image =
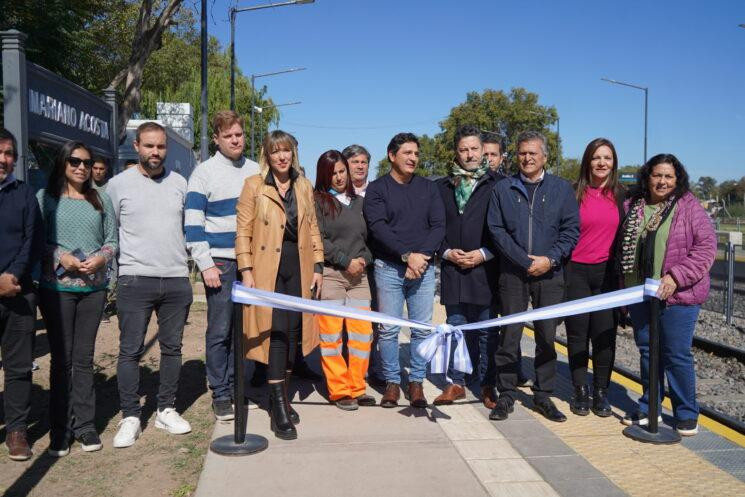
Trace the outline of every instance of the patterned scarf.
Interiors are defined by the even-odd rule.
[[[637,264],[636,257],[637,247],[640,240],[644,243],[647,235],[652,232],[656,232],[657,230],[667,217],[675,203],[675,196],[673,194],[664,201],[659,203],[648,222],[643,225],[644,217],[645,199],[641,197],[632,202],[628,213],[624,221],[622,229],[621,246],[621,258],[620,262],[622,273],[627,274],[637,272],[643,277],[641,271],[643,264]]]
[[[450,180],[455,188],[455,198],[459,213],[462,214],[469,199],[473,191],[475,185],[481,177],[489,171],[489,163],[485,156],[477,169],[469,171],[462,168],[458,163],[454,163],[451,169]]]

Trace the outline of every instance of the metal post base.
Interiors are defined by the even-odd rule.
[[[217,454],[225,456],[240,456],[254,454],[265,450],[268,446],[268,440],[263,436],[252,434],[246,434],[243,443],[237,444],[233,434],[220,437],[214,440],[210,445],[210,450]]]
[[[658,426],[656,434],[649,431],[644,427],[637,425],[627,427],[622,431],[625,436],[642,443],[661,444],[670,444],[679,443],[681,440],[681,436],[674,430],[666,427]]]

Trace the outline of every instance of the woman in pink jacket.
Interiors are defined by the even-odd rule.
[[[657,296],[662,302],[658,316],[660,336],[660,393],[664,392],[664,380],[667,376],[677,430],[682,436],[696,435],[699,409],[696,400],[694,363],[691,349],[694,330],[701,304],[707,299],[710,284],[709,271],[716,257],[717,240],[710,218],[689,189],[688,173],[678,159],[672,154],[660,154],[651,158],[638,172],[638,191],[627,203],[627,213],[622,226],[619,258],[625,286],[629,287],[642,283],[646,277],[661,279]],[[640,356],[640,369],[644,390],[637,412],[624,418],[624,424],[648,425],[649,341],[649,303],[645,302],[630,306],[629,311]]]

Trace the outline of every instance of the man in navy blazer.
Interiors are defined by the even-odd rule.
[[[496,183],[505,177],[491,173],[489,161],[484,155],[481,133],[478,127],[466,125],[457,130],[453,143],[456,157],[448,176],[437,181],[445,209],[446,219],[446,234],[440,250],[441,262],[441,303],[446,306],[447,324],[458,325],[492,318],[496,293],[495,279],[497,267],[494,255],[495,250],[486,225],[486,215],[492,189]],[[492,409],[496,402],[494,355],[498,330],[493,328],[466,332],[466,341],[474,368],[474,375],[480,379],[481,395],[485,406]],[[434,401],[434,405],[447,405],[465,397],[465,373],[452,369],[452,357],[456,349],[451,346],[451,365],[446,376],[448,383],[443,392]]]

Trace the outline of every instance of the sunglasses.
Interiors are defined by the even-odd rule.
[[[65,160],[74,168],[78,168],[82,164],[84,164],[85,168],[90,169],[92,168],[95,162],[93,159],[83,159],[75,157],[69,157]]]

